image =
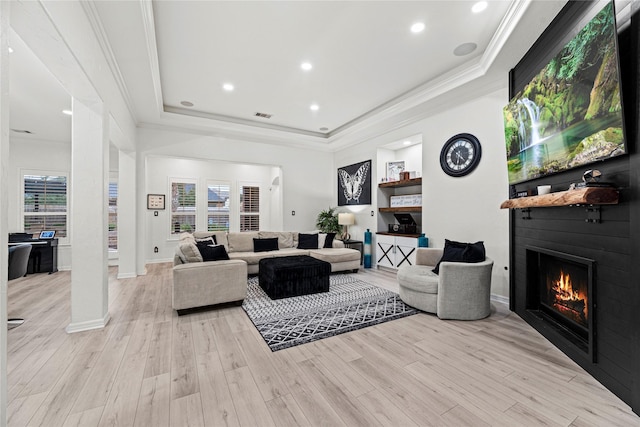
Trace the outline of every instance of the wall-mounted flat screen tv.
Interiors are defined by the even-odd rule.
[[[608,2],[548,63],[503,109],[509,182],[513,184],[556,173],[613,157],[626,153],[617,49],[617,36],[613,2]]]

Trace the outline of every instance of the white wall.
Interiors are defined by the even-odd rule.
[[[264,228],[300,231],[315,229],[316,216],[320,211],[336,204],[334,185],[337,172],[334,166],[332,153],[321,151],[227,139],[213,136],[140,128],[138,134],[139,154],[144,160],[146,171],[143,179],[147,182],[138,182],[138,188],[144,188],[143,198],[149,193],[167,194],[168,180],[170,176],[195,177],[199,179],[217,179],[232,174],[229,180],[238,180],[242,170],[239,165],[247,165],[244,170],[251,170],[251,165],[266,166],[261,194],[269,194],[270,206]],[[144,207],[143,215],[145,223],[146,237],[142,238],[145,256],[148,261],[154,262],[172,259],[176,242],[168,239],[164,225],[167,221],[160,217],[153,217],[153,213]],[[161,157],[168,161],[160,169],[157,163]],[[276,186],[272,183],[278,172],[280,175]],[[159,254],[153,254],[153,246],[159,246]],[[281,225],[278,219],[278,211],[282,212]],[[221,176],[216,168],[224,172]],[[201,159],[194,163],[192,159]],[[163,215],[169,214],[166,210]]]
[[[443,247],[445,239],[472,242],[483,240],[489,257],[495,260],[492,283],[492,293],[508,297],[508,242],[508,212],[499,209],[500,203],[508,197],[508,187],[502,118],[502,108],[508,101],[508,89],[504,88],[446,110],[407,126],[379,136],[361,144],[336,153],[336,157],[346,164],[373,158],[375,162],[378,147],[411,135],[421,133],[423,138],[422,151],[422,192],[423,196],[422,229],[429,238],[431,247]],[[440,169],[439,158],[442,146],[453,135],[464,132],[473,134],[480,140],[482,147],[482,159],[477,169],[465,177],[451,178]],[[368,227],[375,231],[376,218],[360,214],[356,220],[358,233]],[[372,168],[380,173],[384,165],[376,165]],[[377,197],[374,198],[372,209],[376,209]],[[378,176],[373,182],[381,181]]]

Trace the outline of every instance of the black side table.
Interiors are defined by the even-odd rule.
[[[364,248],[364,244],[363,241],[355,240],[350,240],[352,239],[344,241],[343,242],[346,248],[356,249],[360,251],[361,256],[360,265],[363,265]]]

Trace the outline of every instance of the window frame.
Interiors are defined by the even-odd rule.
[[[173,218],[174,214],[173,207],[173,183],[180,184],[194,185],[194,205],[193,214],[189,213],[180,215],[193,215],[193,228],[191,232],[196,231],[198,224],[199,213],[198,210],[198,205],[200,198],[198,194],[199,183],[197,179],[188,178],[170,177],[168,181],[168,189],[167,193],[169,196],[168,223],[166,229],[168,233],[168,240],[177,240],[183,231],[177,232],[178,233],[173,232]]]
[[[64,213],[65,219],[65,228],[66,234],[63,238],[57,235],[58,243],[64,245],[69,244],[72,232],[70,228],[70,223],[71,185],[70,174],[68,171],[36,169],[20,169],[20,184],[19,207],[19,228],[25,233],[25,215],[33,215],[33,212],[29,212],[25,211],[25,176],[36,176],[43,177],[56,176],[65,178],[66,190],[66,204]],[[40,212],[36,216],[61,216],[62,212]]]
[[[206,195],[205,198],[206,201],[205,206],[205,224],[204,229],[211,232],[216,231],[224,231],[228,232],[231,231],[234,224],[234,217],[233,212],[234,208],[233,203],[233,194],[234,194],[232,182],[228,181],[211,179],[207,179],[204,190]],[[229,195],[228,198],[228,209],[226,213],[228,222],[226,230],[219,229],[213,230],[209,230],[209,219],[210,215],[209,208],[209,186],[227,186]],[[224,216],[222,215],[216,215],[219,216]]]

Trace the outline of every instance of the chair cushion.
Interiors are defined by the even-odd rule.
[[[434,274],[439,274],[440,263],[444,261],[451,262],[458,262],[475,263],[484,261],[486,255],[483,240],[475,243],[462,243],[445,239],[445,245],[442,257],[436,266],[433,270]]]
[[[400,268],[397,272],[397,277],[399,285],[413,290],[419,292],[433,294],[437,294],[439,277],[432,270],[431,266],[413,265]]]

